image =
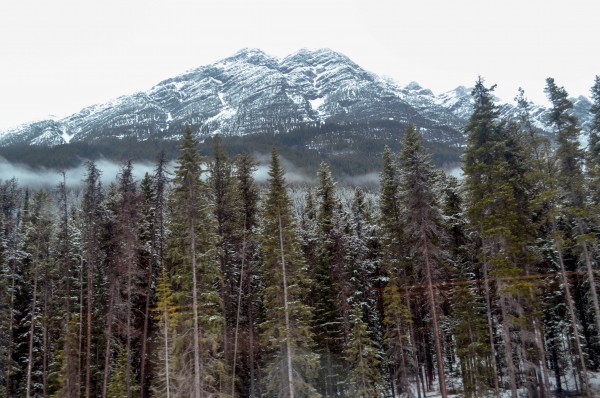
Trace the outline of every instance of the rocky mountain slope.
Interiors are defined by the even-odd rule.
[[[203,66],[159,83],[147,91],[120,97],[108,103],[91,106],[60,120],[46,120],[28,124],[0,133],[0,155],[12,147],[34,147],[43,148],[79,144],[87,148],[103,144],[105,149],[122,142],[133,143],[153,142],[157,144],[178,141],[184,125],[189,124],[203,141],[216,133],[235,142],[243,142],[251,147],[254,138],[263,135],[297,134],[297,150],[311,150],[335,156],[352,153],[363,149],[366,138],[380,142],[395,141],[409,120],[417,126],[431,146],[460,148],[463,141],[462,129],[472,110],[470,90],[462,86],[438,96],[414,82],[402,87],[365,70],[344,55],[327,49],[315,50],[301,50],[282,59],[272,57],[257,49],[245,49],[212,65]],[[581,96],[577,101],[576,110],[585,124],[590,102]],[[545,109],[534,106],[532,110],[536,126],[543,128]],[[502,105],[502,114],[513,115],[517,112],[512,105]]]

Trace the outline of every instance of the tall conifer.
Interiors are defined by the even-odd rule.
[[[262,252],[264,264],[263,277],[265,286],[262,299],[264,310],[264,320],[260,326],[262,342],[266,360],[265,375],[266,388],[269,394],[292,398],[305,396],[310,397],[318,396],[315,389],[314,382],[318,357],[313,352],[314,346],[311,328],[311,308],[306,305],[308,283],[305,273],[305,265],[302,259],[290,202],[285,185],[284,172],[280,165],[278,153],[273,147],[269,175],[269,186],[263,210]]]

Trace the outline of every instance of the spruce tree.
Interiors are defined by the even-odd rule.
[[[313,352],[314,344],[311,329],[311,308],[306,304],[308,283],[305,273],[305,265],[301,256],[290,200],[286,189],[283,170],[280,165],[278,154],[273,147],[269,173],[268,190],[263,209],[262,244],[264,290],[262,297],[262,303],[264,310],[264,320],[260,326],[265,362],[265,386],[269,395],[291,397],[319,397],[313,385],[318,358]]]
[[[86,269],[81,272],[86,274],[81,289],[85,292],[85,296],[81,296],[83,301],[81,305],[85,305],[85,346],[84,362],[85,382],[85,398],[91,398],[94,380],[92,374],[95,364],[92,357],[94,340],[93,336],[95,308],[94,304],[95,290],[95,278],[101,259],[100,247],[98,243],[99,239],[100,227],[103,212],[102,207],[103,194],[100,179],[101,172],[97,168],[94,162],[86,162],[86,176],[84,182],[84,187],[82,203],[82,222],[83,256]]]
[[[215,239],[212,228],[212,221],[209,217],[207,187],[201,180],[201,161],[197,147],[197,142],[190,127],[186,127],[175,172],[171,202],[171,232],[167,248],[170,265],[170,272],[174,279],[174,286],[177,291],[175,302],[183,308],[191,308],[191,317],[188,311],[179,323],[177,338],[179,347],[178,358],[178,369],[182,372],[192,369],[191,385],[187,385],[191,380],[184,376],[177,381],[183,383],[177,387],[187,395],[198,398],[218,391],[220,379],[223,375],[221,362],[217,350],[222,339],[223,316],[221,298],[219,292],[222,281],[216,258],[214,246]],[[186,334],[191,324],[191,340]]]
[[[224,308],[225,324],[223,331],[223,344],[224,356],[227,362],[228,366],[232,366],[233,358],[237,353],[232,352],[235,344],[231,340],[235,338],[231,333],[235,327],[237,293],[235,280],[239,280],[241,251],[241,244],[243,232],[243,223],[241,203],[236,185],[237,181],[233,173],[233,164],[228,158],[219,136],[213,138],[213,154],[214,158],[210,165],[210,177],[208,182],[214,204],[212,211],[215,222],[215,229],[217,254],[223,280],[221,295]]]
[[[155,316],[157,323],[156,333],[157,351],[155,366],[155,376],[152,383],[152,391],[154,396],[161,396],[169,398],[173,395],[173,379],[174,355],[175,351],[174,347],[175,327],[177,324],[177,307],[174,301],[174,294],[171,284],[171,279],[164,266],[157,281],[156,292],[156,305],[154,309]]]
[[[241,240],[238,244],[238,250],[240,254],[239,265],[239,274],[236,309],[234,339],[234,363],[232,367],[232,395],[235,395],[236,386],[241,395],[254,397],[260,395],[260,376],[256,365],[259,352],[257,324],[256,320],[259,313],[259,301],[258,296],[261,283],[260,260],[258,256],[259,249],[258,218],[258,210],[259,190],[254,180],[253,174],[256,169],[256,163],[251,154],[244,153],[237,156],[234,161],[237,193],[240,203],[240,209],[242,225]]]
[[[376,398],[381,396],[381,378],[379,368],[380,359],[376,345],[366,323],[363,319],[363,311],[360,304],[355,304],[351,315],[352,329],[346,350],[346,354],[347,360],[350,365],[348,393],[350,397],[363,398]]]
[[[481,77],[477,82],[472,93],[475,103],[474,111],[465,129],[467,136],[467,148],[464,155],[464,168],[466,179],[466,188],[469,204],[468,213],[470,220],[481,239],[480,260],[482,264],[485,288],[490,346],[495,359],[493,316],[495,302],[500,310],[502,337],[505,348],[504,352],[512,397],[516,398],[518,385],[517,362],[514,355],[520,349],[518,341],[513,341],[513,334],[520,331],[521,323],[517,321],[522,313],[523,300],[525,300],[527,287],[512,280],[525,273],[521,265],[526,263],[528,239],[528,205],[526,171],[522,149],[512,129],[497,120],[498,111],[493,99],[492,92],[494,88],[485,88]],[[497,300],[495,300],[489,284],[493,281],[496,287]],[[493,358],[493,375],[499,371]],[[494,383],[497,392],[499,386],[495,376]]]
[[[593,220],[597,231],[600,227],[600,217],[597,215],[600,214],[600,189],[597,188],[600,186],[600,76],[595,76],[595,82],[591,90],[593,103],[590,109],[592,120],[589,133],[589,142],[587,154],[587,167],[589,179],[588,184],[590,197],[590,201],[592,206],[592,215],[596,215]]]
[[[322,161],[317,176],[319,182],[316,193],[317,204],[318,252],[318,263],[315,273],[315,281],[313,293],[318,299],[315,305],[315,337],[321,359],[320,385],[322,394],[326,396],[343,394],[343,374],[345,366],[342,352],[350,331],[348,299],[349,299],[348,276],[345,267],[345,249],[340,232],[340,218],[337,210],[339,206],[335,196],[335,185],[328,164]]]
[[[553,128],[556,134],[558,146],[556,153],[559,165],[557,180],[561,193],[561,206],[573,223],[573,237],[580,252],[580,260],[585,268],[589,288],[591,305],[594,311],[595,328],[596,338],[600,338],[600,307],[594,274],[595,263],[590,246],[594,247],[597,243],[595,237],[590,233],[587,219],[590,217],[587,210],[587,203],[583,168],[584,158],[584,153],[579,144],[580,129],[577,124],[579,120],[572,114],[573,104],[569,99],[565,88],[557,86],[552,78],[548,78],[545,90],[552,105],[548,121],[549,126]]]
[[[435,175],[430,158],[425,152],[420,135],[415,129],[413,125],[409,124],[406,130],[402,144],[402,150],[399,157],[401,174],[401,197],[406,206],[404,226],[406,236],[410,237],[408,244],[414,265],[415,273],[425,282],[431,320],[431,326],[434,339],[440,392],[443,397],[447,397],[446,380],[444,368],[444,349],[443,351],[439,301],[436,281],[442,279],[442,234],[440,210],[434,192]]]
[[[386,146],[383,153],[383,168],[380,174],[379,215],[379,228],[381,247],[381,263],[387,283],[384,289],[384,322],[386,329],[384,339],[387,347],[391,382],[395,393],[405,393],[409,391],[409,376],[414,375],[418,387],[419,385],[418,376],[420,372],[419,360],[414,345],[415,344],[411,305],[408,290],[410,272],[405,262],[406,254],[405,240],[403,228],[401,221],[401,208],[399,200],[399,182],[398,171],[390,149]],[[403,284],[403,288],[398,287]]]

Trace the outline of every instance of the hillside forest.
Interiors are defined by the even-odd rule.
[[[473,89],[474,109],[464,131],[466,143],[462,157],[463,178],[456,179],[435,168],[418,130],[409,124],[395,154],[388,146],[382,152],[378,191],[345,186],[335,182],[328,163],[321,163],[314,185],[288,186],[277,148],[272,149],[268,181],[260,185],[253,177],[258,164],[248,152],[230,158],[220,138],[214,137],[211,157],[200,156],[192,128],[185,128],[174,170],[170,172],[165,155],[157,157],[154,170],[136,182],[132,161],[124,162],[117,176],[106,186],[101,183],[101,170],[90,160],[81,184],[71,188],[58,173],[56,189],[32,189],[5,175],[0,183],[0,397],[169,397],[346,397],[505,396],[552,397],[554,393],[593,397],[593,377],[600,369],[600,304],[597,291],[600,227],[600,77],[596,77],[592,92],[592,123],[587,132],[580,128],[567,92],[549,77],[545,90],[552,107],[546,124],[554,136],[543,135],[531,122],[528,102],[522,90],[518,94],[519,120],[501,120],[491,87],[480,78]]]

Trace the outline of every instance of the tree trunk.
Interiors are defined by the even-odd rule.
[[[590,290],[592,298],[592,303],[594,308],[596,331],[597,336],[600,337],[600,307],[598,298],[596,285],[594,276],[594,272],[587,243],[584,241],[581,242],[587,274],[588,282],[590,286]],[[578,231],[581,237],[584,233],[581,219],[578,219],[577,222]]]
[[[27,367],[26,388],[26,397],[29,398],[31,397],[32,378],[32,368],[34,359],[33,356],[34,332],[35,330],[35,317],[37,297],[38,262],[36,258],[34,261],[33,291],[29,336],[28,351],[28,363]]]
[[[438,315],[432,276],[432,269],[431,267],[427,242],[424,245],[424,257],[426,268],[427,285],[430,304],[430,309],[432,317],[433,328],[436,353],[437,367],[439,380],[440,392],[443,398],[447,398],[447,394],[443,360],[443,355],[440,334]]]
[[[85,363],[86,367],[85,388],[85,398],[91,398],[91,356],[92,334],[92,323],[93,301],[93,262],[88,259],[87,268],[87,309],[86,350],[86,359]]]
[[[9,304],[9,317],[8,332],[7,351],[6,380],[6,392],[9,396],[11,393],[11,376],[13,349],[14,338],[13,334],[14,330],[14,303],[15,299],[16,279],[16,273],[15,258],[13,257],[11,261],[11,290]]]
[[[488,325],[488,329],[491,352],[491,358],[493,377],[495,396],[500,397],[498,377],[498,372],[496,358],[496,352],[494,342],[493,322],[492,313],[491,302],[491,298],[488,274],[488,263],[485,259],[483,264],[484,278],[485,295],[486,303],[486,308]]]
[[[130,258],[127,264],[127,303],[126,326],[126,372],[125,376],[126,384],[127,398],[132,398],[132,388],[131,384],[132,380],[131,364],[132,360],[132,304],[131,299],[132,301],[132,263],[134,260]]]
[[[507,367],[512,398],[518,398],[517,389],[516,373],[513,356],[512,340],[508,318],[508,313],[506,307],[506,301],[507,297],[501,292],[502,285],[498,279],[495,280],[500,291],[500,306],[502,318],[502,325],[503,339],[505,347]]]
[[[286,332],[286,343],[287,365],[288,386],[290,394],[289,393],[289,398],[294,398],[293,378],[292,359],[292,354],[290,336],[290,331],[289,310],[288,306],[287,283],[287,279],[285,262],[283,236],[281,219],[281,215],[278,213],[279,229],[279,234],[281,257],[282,275],[283,291]]]
[[[240,278],[239,284],[237,305],[235,330],[234,337],[233,363],[232,370],[231,392],[231,396],[235,398],[235,384],[237,359],[238,341],[239,324],[242,300],[242,296],[244,277],[244,272],[246,252],[246,219],[244,216],[244,227],[242,245],[242,259],[239,278]]]
[[[198,308],[197,285],[197,275],[196,264],[197,260],[196,256],[195,221],[192,217],[190,228],[191,249],[192,285],[192,301],[193,315],[194,345],[193,349],[194,353],[194,394],[195,398],[201,398],[201,375],[200,352],[200,338],[199,317]]]
[[[151,261],[148,273],[146,296],[142,337],[140,372],[140,398],[146,398],[146,381],[147,343],[149,332],[149,323],[152,289],[152,280],[153,270]]]
[[[579,335],[578,323],[575,311],[569,283],[566,274],[561,244],[557,235],[558,231],[554,218],[552,221],[552,225],[554,236],[554,244],[559,260],[561,280],[563,286],[567,308],[575,342],[575,346],[581,370],[580,375],[583,392],[588,398],[592,398],[587,371],[587,370]]]
[[[107,317],[106,332],[106,340],[105,357],[103,378],[102,397],[107,397],[107,392],[108,384],[110,373],[110,363],[112,339],[113,310],[114,306],[114,299],[115,293],[113,287],[111,287]]]

